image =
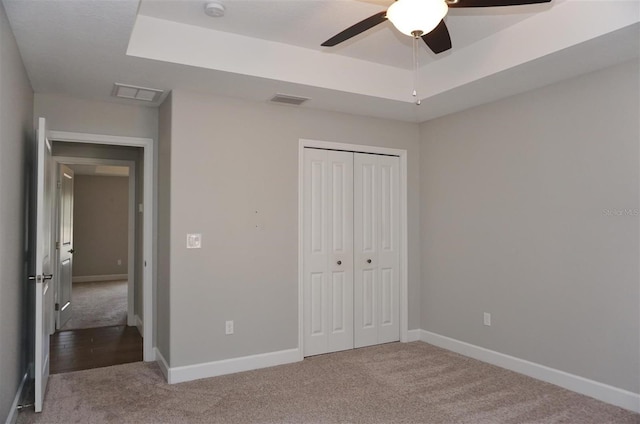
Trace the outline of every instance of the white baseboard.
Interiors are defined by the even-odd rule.
[[[21,399],[25,384],[28,379],[29,375],[29,370],[27,370],[24,375],[19,385],[8,415],[5,424],[14,424],[17,422],[18,414],[18,406]]]
[[[135,314],[134,319],[135,325],[137,328],[141,336],[144,337],[144,324],[140,316],[136,315]]]
[[[127,312],[127,326],[137,326],[138,324],[138,319],[139,319],[138,315],[134,314],[130,314],[128,310]]]
[[[279,351],[211,362],[179,367],[168,367],[167,372],[167,379],[170,384],[223,375],[286,364],[300,361],[300,353],[298,348]]]
[[[421,341],[485,362],[529,376],[602,401],[617,406],[640,413],[640,394],[635,393],[569,373],[474,345],[424,330],[419,330]]]
[[[167,362],[164,357],[158,349],[157,347],[154,347],[154,349],[156,360],[166,381],[169,381],[169,366]]]
[[[420,341],[421,339],[421,334],[422,330],[418,329],[413,329],[415,330],[408,330],[407,335],[407,342],[411,342]]]
[[[128,274],[112,274],[108,275],[96,275],[80,276],[76,276],[72,277],[72,283],[92,282],[107,281],[128,280]]]

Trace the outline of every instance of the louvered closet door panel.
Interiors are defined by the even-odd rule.
[[[307,356],[353,348],[353,154],[349,152],[341,152],[312,149],[304,149],[304,203],[303,226],[305,244],[304,249],[303,282],[304,320],[304,355]]]
[[[355,348],[399,340],[399,236],[399,158],[386,156],[355,153],[354,158],[354,335]]]

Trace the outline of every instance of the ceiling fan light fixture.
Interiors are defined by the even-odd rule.
[[[412,37],[419,36],[429,33],[437,26],[447,13],[448,7],[444,0],[398,0],[389,7],[386,16],[399,31],[404,34]]]

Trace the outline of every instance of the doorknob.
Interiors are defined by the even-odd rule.
[[[339,259],[337,262],[337,265],[341,265],[342,263],[341,259],[340,261]]]
[[[367,262],[369,264],[373,261],[371,259],[367,259],[366,263]]]
[[[44,281],[51,280],[53,278],[53,274],[43,274],[42,279]]]
[[[69,253],[73,254],[74,253],[74,249],[72,249],[68,250]]]

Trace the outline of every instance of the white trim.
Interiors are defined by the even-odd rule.
[[[72,277],[72,283],[96,282],[109,281],[126,280],[128,278],[128,274],[111,274],[107,275],[96,275],[80,276],[76,276]]]
[[[127,291],[127,326],[134,326],[136,323],[134,318],[135,312],[135,269],[140,265],[135,263],[135,256],[136,246],[135,242],[136,230],[136,203],[135,199],[137,180],[137,171],[134,163],[129,167],[128,184],[129,195],[128,196],[128,255],[127,280],[128,284]]]
[[[156,355],[156,361],[166,381],[169,381],[169,366],[163,355],[157,347],[154,347],[155,357]]]
[[[301,361],[300,356],[299,349],[285,350],[236,358],[222,360],[192,365],[168,368],[168,373],[167,382],[171,384],[235,373],[297,362]]]
[[[48,132],[50,140],[54,141],[75,142],[94,144],[114,145],[140,147],[146,147],[147,143],[152,142],[152,139],[148,138],[106,135],[86,133],[69,132],[63,131],[50,130]]]
[[[25,372],[19,385],[15,396],[10,408],[9,413],[6,419],[5,424],[14,424],[17,422],[18,414],[18,408],[26,382],[28,379],[30,373],[30,369]]]
[[[304,302],[303,295],[303,271],[302,267],[304,243],[303,238],[303,204],[304,148],[328,149],[355,152],[398,156],[400,160],[400,225],[401,229],[400,252],[400,300],[399,304],[400,322],[400,342],[409,342],[408,323],[408,242],[407,187],[408,183],[407,176],[407,150],[382,147],[304,139],[299,139],[298,168],[298,349],[301,360],[304,356],[304,350],[303,346],[304,336],[303,306]]]
[[[304,186],[304,146],[301,139],[298,154],[298,259],[297,263],[298,267],[298,353],[299,355],[298,360],[304,360],[304,304],[303,287],[304,275],[303,271],[304,253],[304,228],[303,224],[304,206],[303,190]]]
[[[474,345],[424,330],[420,330],[422,341],[466,356],[526,375],[602,401],[607,403],[640,413],[640,394],[635,393],[539,364]]]
[[[408,329],[408,269],[408,196],[408,172],[407,153],[405,149],[400,155],[400,225],[401,229],[400,250],[400,308],[400,342],[409,342]]]
[[[140,317],[139,315],[135,315],[134,318],[135,325],[137,328],[140,334],[140,335],[144,337],[144,325],[143,321]]]
[[[153,321],[154,311],[153,299],[154,277],[153,273],[154,265],[154,250],[153,239],[154,235],[153,218],[154,214],[153,191],[155,186],[154,177],[154,148],[153,139],[149,138],[129,137],[56,131],[49,131],[50,140],[60,141],[99,144],[142,147],[144,152],[143,201],[144,208],[143,219],[143,254],[141,259],[143,263],[142,269],[143,313],[143,321],[148,324],[144,326],[143,343],[143,360],[148,361],[154,361],[155,353],[153,349],[154,335]]]
[[[406,342],[410,342],[421,341],[422,331],[424,331],[419,329],[416,329],[412,330],[408,330],[407,334],[407,338]]]

